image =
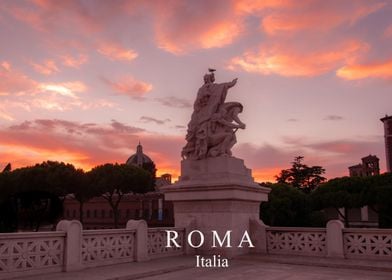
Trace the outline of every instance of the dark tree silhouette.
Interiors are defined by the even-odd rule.
[[[278,184],[267,184],[271,189],[268,202],[262,202],[260,209],[260,218],[267,224],[271,226],[295,226],[320,227],[325,226],[325,216],[319,211],[313,211],[309,195],[286,184],[276,183]]]
[[[308,193],[315,189],[322,183],[326,181],[326,178],[322,176],[325,172],[325,169],[320,166],[308,166],[302,163],[304,157],[300,156],[295,157],[291,168],[283,170],[280,173],[276,178],[277,182],[290,185],[296,188]]]
[[[105,164],[94,168],[88,173],[92,184],[97,188],[97,192],[108,202],[113,211],[114,227],[118,229],[119,215],[118,210],[120,202],[122,201],[124,195],[128,193],[144,193],[152,190],[152,175],[144,169],[135,166],[131,166],[124,164],[119,165],[120,164]]]
[[[73,183],[70,187],[69,189],[72,194],[73,194],[73,198],[79,203],[79,220],[83,225],[84,217],[84,204],[94,197],[99,195],[97,188],[92,184],[90,183],[90,179],[88,175],[83,170],[79,169],[75,171]]]

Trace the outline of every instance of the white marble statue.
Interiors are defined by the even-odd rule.
[[[233,87],[237,83],[237,78],[230,82],[217,84],[215,83],[214,69],[209,69],[210,73],[204,76],[204,85],[198,90],[197,97],[194,104],[194,111],[190,120],[186,137],[187,144],[182,151],[182,157],[186,159],[192,159],[196,160],[210,157],[225,156],[231,156],[231,149],[236,142],[235,132],[240,128],[245,129],[245,124],[239,119],[238,114],[242,112],[243,108],[242,104],[235,102],[229,102],[225,103],[226,96],[229,88]]]

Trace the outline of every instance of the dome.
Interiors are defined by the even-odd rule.
[[[136,152],[136,153],[130,156],[126,162],[127,165],[135,165],[141,167],[146,163],[152,163],[152,160],[148,156],[143,153],[142,144],[141,146],[140,141],[137,147]]]

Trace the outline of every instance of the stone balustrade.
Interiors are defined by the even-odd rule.
[[[155,258],[167,256],[172,256],[181,255],[185,253],[185,246],[184,242],[185,236],[185,228],[150,228],[148,231],[148,241],[147,246],[148,250],[148,254],[151,258]],[[182,247],[180,249],[174,246],[170,247],[166,247],[167,237],[166,230],[176,230],[180,236],[176,239],[177,243]]]
[[[142,220],[129,220],[125,229],[91,230],[83,230],[79,221],[69,221],[63,220],[57,226],[56,231],[50,232],[0,234],[0,279],[17,277],[21,275],[40,274],[63,271],[79,270],[90,267],[137,261],[145,261],[151,259],[186,254],[194,254],[194,250],[186,245],[186,235],[196,227],[190,219],[189,225],[184,228],[147,228],[146,222]],[[343,223],[337,220],[329,221],[326,228],[270,227],[263,224],[261,220],[251,219],[250,224],[250,236],[255,246],[253,252],[268,254],[284,254],[340,258],[355,258],[392,260],[392,230],[382,229],[345,229]],[[166,230],[174,230],[178,232],[177,241],[182,248],[173,247],[166,249]]]
[[[79,270],[83,268],[137,261],[143,261],[155,258],[185,254],[184,246],[180,248],[166,248],[166,240],[165,229],[178,231],[178,240],[182,246],[185,238],[185,228],[147,228],[146,222],[142,220],[129,220],[125,229],[87,230],[83,230],[79,221],[62,220],[57,226],[56,231],[50,232],[18,233],[0,234],[0,279],[6,279],[21,276],[54,272]]]
[[[349,229],[343,229],[344,253],[347,258],[353,258],[376,259],[387,259],[392,260],[392,230],[382,229],[357,229],[351,228]]]
[[[42,232],[38,233],[22,233],[0,234],[0,278],[4,278],[11,275],[14,277],[21,275],[21,273],[32,271],[38,271],[41,273],[46,273],[62,271],[64,260],[64,253],[66,234],[65,232]]]
[[[287,254],[319,256],[327,256],[326,228],[300,228],[278,227],[271,227],[266,229],[267,231],[267,241],[268,239],[267,248],[268,252],[274,254]]]
[[[341,221],[337,220],[328,221],[326,228],[311,228],[289,227],[270,227],[265,225],[260,221],[251,221],[253,234],[251,234],[257,245],[254,252],[274,254],[316,256],[323,257],[346,258],[379,259],[392,260],[392,229],[350,228],[346,229]],[[258,233],[255,236],[254,232]]]

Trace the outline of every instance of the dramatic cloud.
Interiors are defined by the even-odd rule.
[[[344,79],[351,80],[355,80],[367,78],[373,78],[392,79],[392,60],[387,60],[387,61],[375,63],[363,64],[351,65],[345,66],[337,70],[336,75]]]
[[[162,1],[158,2],[154,2],[155,18],[155,31],[157,43],[160,48],[175,54],[182,54],[197,49],[207,49],[211,48],[222,47],[231,43],[240,35],[243,29],[243,24],[242,19],[235,14],[233,2],[229,1]]]
[[[11,64],[7,62],[2,62],[0,66],[0,95],[2,98],[0,106],[0,118],[9,121],[14,120],[13,113],[21,110],[31,112],[33,108],[54,111],[64,111],[76,108],[83,110],[93,108],[109,107],[112,108],[116,105],[101,98],[91,100],[81,95],[88,90],[87,86],[81,81],[57,82],[44,83],[33,80],[24,74],[13,68]]]
[[[326,170],[326,174],[328,178],[348,175],[348,167],[359,162],[362,157],[372,153],[381,156],[384,152],[384,148],[381,136],[376,138],[364,139],[361,141],[345,140],[325,141],[313,142],[307,139],[285,138],[285,146],[276,146],[267,144],[259,146],[247,143],[238,145],[235,149],[235,155],[246,159],[247,166],[253,169],[254,176],[260,181],[275,181],[275,176],[279,174],[280,170],[289,168],[295,156],[305,156],[305,163],[309,165],[322,165]]]
[[[167,172],[174,173],[174,177],[178,176],[178,167],[181,143],[184,141],[178,137],[167,136],[148,133],[142,129],[113,120],[110,124],[82,123],[56,119],[40,119],[32,121],[26,121],[13,126],[0,128],[1,137],[0,142],[0,165],[4,165],[10,161],[14,167],[29,165],[46,160],[54,160],[70,162],[81,168],[89,169],[95,165],[110,162],[125,162],[128,157],[135,152],[137,142],[141,140],[144,147],[144,152],[150,156],[156,163],[160,174]]]
[[[142,116],[141,118],[140,116],[140,121],[146,123],[154,123],[160,125],[162,125],[166,123],[171,121],[171,120],[167,118],[162,120],[163,119],[158,119],[151,117],[146,116]]]
[[[231,70],[241,69],[247,72],[252,72],[264,75],[277,74],[283,76],[299,76],[310,77],[323,74],[334,69],[348,61],[353,61],[358,55],[368,49],[367,45],[358,41],[348,41],[330,50],[306,52],[295,50],[291,47],[281,45],[269,46],[262,46],[258,52],[245,52],[242,56],[233,58],[229,63],[227,67]]]
[[[236,12],[240,14],[253,14],[257,13],[266,9],[277,9],[279,8],[284,9],[294,7],[299,5],[299,1],[289,0],[236,0],[234,3],[234,7]]]
[[[28,77],[24,74],[14,69],[9,62],[3,61],[0,66],[0,91],[1,95],[19,94],[29,90],[32,88],[36,87],[38,83]]]
[[[102,78],[102,80],[115,92],[136,99],[142,99],[146,93],[150,92],[153,88],[152,85],[145,82],[136,80],[133,76],[127,76],[115,81],[110,80],[106,78]]]
[[[100,44],[102,45],[98,48],[98,52],[103,55],[112,60],[125,61],[131,61],[135,59],[138,55],[134,50],[130,49],[126,49],[121,46],[114,43],[107,43],[103,44]]]
[[[389,26],[388,26],[384,33],[384,36],[388,38],[391,38],[392,36],[392,24]]]
[[[168,96],[170,97],[160,98],[156,98],[155,100],[161,104],[168,107],[179,108],[189,108],[192,106],[190,101],[185,99],[180,98],[173,96]]]
[[[345,24],[353,25],[359,20],[379,10],[386,5],[385,3],[364,1],[349,1],[345,2],[339,1],[329,1],[327,6],[321,1],[305,1],[301,2],[295,1],[291,1],[296,3],[296,5],[292,5],[291,9],[283,9],[275,10],[263,18],[262,23],[262,27],[265,32],[270,35],[273,35],[284,32],[291,33],[303,30],[316,30],[327,31],[340,25]]]
[[[84,64],[88,61],[88,59],[87,55],[81,54],[78,56],[65,55],[61,56],[62,64],[68,67],[77,68]]]
[[[32,62],[31,64],[36,72],[40,73],[44,75],[52,75],[52,74],[60,72],[60,71],[55,62],[53,61],[55,60],[47,60],[40,64],[34,63]]]
[[[73,98],[77,98],[77,93],[84,92],[85,92],[87,88],[85,84],[79,81],[74,81],[76,82],[55,83],[51,83],[47,84],[44,83],[40,84],[39,88],[44,91],[45,91]]]
[[[345,119],[341,116],[337,115],[329,115],[325,117],[324,120],[333,121],[339,121]]]

